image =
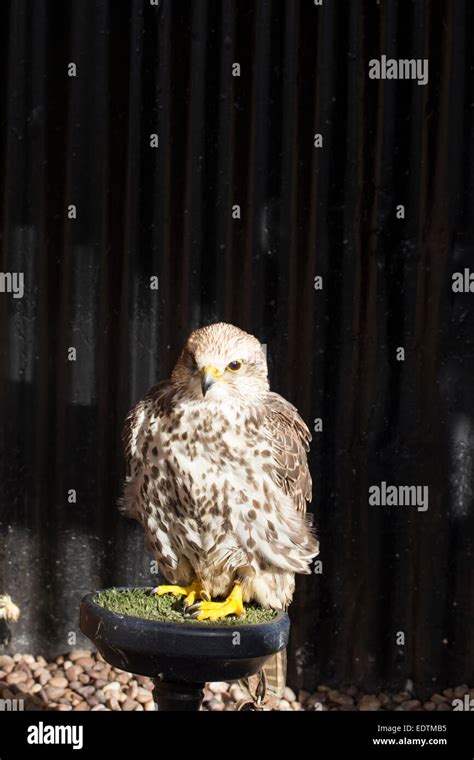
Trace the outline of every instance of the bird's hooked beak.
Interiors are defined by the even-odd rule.
[[[202,368],[200,372],[201,374],[201,385],[203,397],[204,397],[209,389],[217,380],[222,379],[223,375],[219,370],[212,366],[209,365]]]

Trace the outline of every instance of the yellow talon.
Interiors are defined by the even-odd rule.
[[[197,580],[194,580],[189,586],[169,585],[160,585],[153,589],[151,594],[160,596],[166,594],[172,594],[178,596],[185,596],[184,603],[184,607],[185,609],[194,603],[198,595],[201,598],[208,598],[208,594]]]
[[[203,601],[194,605],[194,612],[193,616],[200,620],[209,619],[217,619],[225,617],[229,615],[245,616],[245,610],[242,599],[242,589],[240,584],[236,583],[233,589],[224,602]]]

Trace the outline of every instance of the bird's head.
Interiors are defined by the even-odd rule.
[[[253,336],[232,325],[225,323],[216,323],[196,330],[189,337],[185,347],[171,375],[171,383],[195,400],[232,401],[247,402],[258,401],[268,390],[267,364],[264,351],[259,341]]]

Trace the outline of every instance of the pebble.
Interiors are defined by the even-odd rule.
[[[136,697],[136,701],[142,704],[146,703],[153,700],[153,694],[149,691],[143,688],[138,687],[138,692]]]
[[[432,695],[431,700],[433,702],[436,704],[445,703],[447,702],[447,698],[444,696],[437,693],[436,693]]]
[[[364,695],[359,699],[358,707],[360,711],[375,711],[380,709],[380,700],[374,695]]]
[[[90,709],[89,705],[85,701],[81,701],[73,707],[73,711],[85,711]]]
[[[81,673],[82,672],[80,666],[76,665],[72,665],[66,672],[66,678],[70,681],[76,681]]]
[[[69,684],[68,680],[66,678],[59,676],[54,676],[50,679],[49,684],[49,686],[58,688],[62,689],[66,688]]]
[[[209,683],[209,690],[214,694],[220,694],[227,691],[229,687],[227,682],[213,682]]]
[[[108,694],[111,692],[120,691],[121,687],[120,683],[116,681],[112,681],[104,686],[103,689],[104,693]]]
[[[133,711],[138,703],[134,700],[129,698],[126,698],[122,705],[122,710],[125,711]]]
[[[62,688],[56,688],[49,686],[47,686],[45,690],[47,695],[50,700],[55,701],[59,700],[63,695],[64,691]]]
[[[42,688],[38,693],[39,698],[46,704],[48,704],[49,700],[49,698],[44,688]]]
[[[245,699],[245,695],[246,696],[244,692],[238,684],[232,684],[229,689],[229,693],[231,697],[235,702],[239,702],[240,700]]]
[[[401,707],[403,707],[403,709],[408,711],[413,710],[421,705],[421,701],[414,699],[416,700],[408,700],[402,703]]]
[[[95,687],[91,686],[85,686],[80,689],[79,693],[86,699],[91,696],[95,693]]]
[[[404,702],[409,700],[411,696],[410,693],[405,691],[406,692],[401,692],[396,694],[392,697],[392,701],[397,704],[400,704]]]
[[[354,702],[352,697],[346,694],[343,694],[337,691],[333,690],[328,693],[329,700],[333,702],[342,706],[352,706]]]
[[[22,671],[10,672],[6,677],[6,683],[10,685],[17,684],[21,683],[26,681],[28,677],[26,673]]]
[[[68,659],[73,662],[80,658],[87,658],[91,657],[91,651],[89,650],[84,650],[78,649],[70,652],[68,656]]]
[[[87,669],[92,668],[94,664],[94,660],[90,657],[80,657],[75,660],[75,663],[83,668]]]
[[[296,700],[296,695],[294,691],[289,687],[285,687],[283,694],[283,699],[290,703],[295,702]]]
[[[153,700],[153,682],[149,677],[131,674],[114,668],[104,661],[101,656],[88,650],[78,649],[48,662],[44,657],[27,654],[0,655],[0,695],[2,699],[11,699],[22,695],[26,710],[75,711],[154,711],[156,707]],[[452,711],[452,699],[474,698],[474,688],[464,684],[448,687],[423,702],[418,699],[416,685],[408,678],[403,691],[391,693],[364,694],[358,687],[349,685],[337,688],[321,683],[313,693],[302,689],[296,692],[288,685],[278,706],[281,711],[379,711]],[[237,702],[248,697],[239,683],[213,682],[205,685],[203,710],[212,711],[235,711]]]

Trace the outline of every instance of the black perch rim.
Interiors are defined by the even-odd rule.
[[[271,621],[250,624],[240,623],[225,626],[164,622],[128,616],[108,610],[97,603],[97,596],[101,591],[87,594],[82,600],[80,607],[80,630],[90,639],[107,662],[123,670],[167,681],[194,683],[210,681],[228,681],[243,678],[257,673],[270,656],[287,647],[290,623],[287,613],[279,611]],[[133,588],[119,587],[114,591],[127,591]]]

